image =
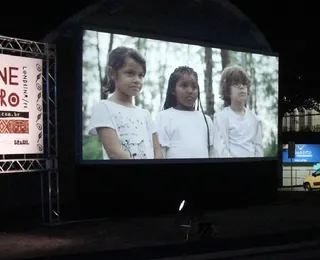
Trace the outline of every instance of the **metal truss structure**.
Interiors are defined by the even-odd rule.
[[[0,155],[0,174],[10,174],[38,172],[40,177],[42,213],[42,217],[44,224],[56,224],[60,222],[59,186],[58,155],[57,124],[57,106],[56,83],[56,50],[55,46],[44,43],[8,37],[0,36],[0,53],[9,55],[25,57],[42,59],[43,63],[43,96],[43,124],[44,154],[6,155]]]

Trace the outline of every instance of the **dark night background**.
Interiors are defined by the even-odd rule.
[[[318,60],[319,53],[316,38],[316,9],[312,6],[310,1],[299,2],[267,0],[258,1],[250,0],[233,0],[229,2],[236,5],[244,14],[248,16],[265,36],[273,51],[279,53],[281,81],[280,100],[285,96],[291,102],[283,103],[279,112],[281,117],[284,112],[296,107],[304,106],[308,108],[317,106],[313,101],[319,100],[318,87],[319,82],[318,71]],[[26,1],[19,3],[12,2],[6,3],[5,12],[0,18],[0,34],[4,36],[15,37],[29,40],[42,41],[46,34],[55,29],[63,22],[95,1],[84,1],[71,3],[64,1],[58,0],[53,2],[32,1],[32,5]],[[0,183],[2,190],[21,190],[25,185],[27,179],[38,177],[27,174],[19,176],[2,176],[6,181]],[[61,182],[70,183],[69,188],[61,189],[61,200],[74,200],[77,188],[70,184],[75,181],[67,175],[76,169],[65,169],[61,177]],[[23,207],[24,200],[32,198],[37,201],[38,192],[27,196],[12,192],[8,195],[10,199],[3,197],[3,203],[10,208],[10,201],[18,207]],[[59,110],[68,108],[68,102],[60,103]],[[69,67],[73,65],[60,62],[61,66]],[[177,176],[172,183],[180,183]],[[59,143],[64,144],[63,138],[59,138]],[[72,47],[66,44],[63,48],[67,49]],[[105,189],[102,184],[96,189]],[[284,140],[293,137],[283,136]],[[126,191],[125,184],[121,191]],[[204,187],[204,192],[211,187]],[[172,1],[168,1],[168,9]],[[69,95],[65,94],[67,98],[73,98]],[[112,183],[107,187],[112,189]],[[86,173],[91,174],[88,168]],[[63,162],[66,158],[60,158]],[[189,183],[193,182],[190,177]],[[167,196],[170,197],[170,191]]]
[[[222,209],[213,212],[213,219],[220,224],[222,238],[207,246],[208,251],[220,247],[230,251],[231,240],[222,239],[237,237],[233,245],[238,248],[250,245],[254,247],[267,244],[262,232],[269,236],[269,245],[292,242],[319,236],[319,193],[295,192],[277,192],[281,179],[276,170],[283,166],[280,160],[240,163],[215,163],[215,175],[212,174],[212,165],[191,164],[186,166],[158,166],[136,167],[127,174],[119,172],[127,167],[121,166],[107,168],[100,165],[80,165],[75,162],[77,135],[75,118],[80,116],[77,112],[76,96],[79,72],[76,62],[80,60],[81,35],[70,34],[57,42],[59,67],[57,80],[58,104],[58,126],[61,220],[66,221],[87,218],[104,217],[106,213],[118,212],[122,215],[139,214],[135,222],[124,218],[109,219],[105,222],[75,224],[41,228],[36,232],[24,227],[34,220],[38,223],[41,218],[40,206],[40,188],[39,173],[0,174],[0,255],[20,255],[26,257],[28,252],[40,250],[47,254],[68,252],[86,248],[90,250],[106,250],[106,244],[110,250],[115,250],[117,244],[131,248],[145,236],[146,242],[153,239],[158,243],[161,231],[165,236],[166,244],[173,237],[170,222],[148,217],[147,213],[156,213],[175,210],[182,199],[194,200],[199,207],[210,204]],[[310,0],[303,1],[273,0],[229,0],[251,20],[264,35],[273,52],[278,53],[280,58],[280,104],[279,117],[295,108],[314,109],[320,113],[319,75],[318,10]],[[58,0],[54,1],[7,1],[1,5],[0,28],[0,35],[42,42],[45,36],[56,29],[61,24],[88,6],[99,1],[85,0],[76,2]],[[293,140],[297,143],[319,143],[319,132],[283,132],[278,143],[286,143]],[[165,0],[161,1],[143,0],[111,0],[109,2],[134,3],[143,2],[149,3],[161,2],[163,10],[174,6],[176,11],[186,0]],[[133,248],[127,256],[119,259],[133,259],[132,253],[140,253],[144,250]],[[276,239],[274,233],[289,229],[294,231],[285,233]],[[257,202],[252,208],[244,207],[248,201]],[[254,233],[250,241],[246,243],[245,234]],[[159,255],[167,253],[168,249],[158,248]],[[68,245],[63,249],[63,243],[78,242],[73,245]],[[191,8],[187,14],[193,20]],[[271,200],[275,203],[260,205]],[[258,242],[257,233],[263,238]],[[199,4],[206,0],[194,0]],[[157,173],[158,168],[163,170],[162,174]],[[174,174],[169,173],[175,169],[179,171]],[[107,170],[115,172],[109,175]],[[154,251],[151,247],[146,251]],[[290,201],[287,205],[280,204]],[[27,230],[23,236],[22,230]]]
[[[253,21],[266,37],[271,46],[273,51],[280,53],[284,69],[282,70],[283,76],[291,87],[283,86],[290,96],[294,94],[288,91],[295,91],[301,95],[298,89],[302,84],[309,89],[303,93],[312,96],[311,89],[315,89],[317,78],[316,68],[317,66],[317,57],[318,53],[316,41],[316,9],[310,1],[301,1],[293,2],[289,1],[261,0],[263,1],[245,0],[231,0],[239,9]],[[7,2],[5,12],[1,17],[1,34],[5,36],[19,37],[23,39],[40,40],[50,31],[55,29],[63,22],[74,14],[80,11],[86,6],[95,2],[92,0],[85,0],[78,3],[67,5],[61,0],[46,4],[42,1],[33,1],[32,5],[25,1],[18,4]],[[302,76],[303,83],[297,83],[297,77]]]

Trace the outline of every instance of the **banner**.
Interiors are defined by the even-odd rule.
[[[42,87],[42,60],[38,59],[15,56],[0,54],[0,154],[4,155],[13,154],[43,154],[43,110]]]

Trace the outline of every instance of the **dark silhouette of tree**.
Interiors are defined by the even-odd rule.
[[[101,99],[106,99],[108,98],[108,94],[106,93],[105,88],[107,87],[108,77],[108,56],[111,51],[112,51],[114,38],[114,34],[110,34],[109,44],[108,49],[108,53],[106,58],[105,73],[103,78],[101,82],[101,92],[100,90],[101,95]]]
[[[248,56],[249,54],[243,52],[242,54],[241,52],[241,64],[242,68],[246,71],[249,77],[250,78],[252,79],[253,78],[251,74],[251,69],[253,66],[252,62],[251,64],[250,62],[250,58]],[[252,110],[253,102],[253,95],[249,95],[248,99],[247,106],[250,110]],[[254,71],[254,68],[253,69]]]
[[[258,114],[257,103],[257,90],[258,86],[256,76],[256,67],[255,69],[256,64],[251,53],[246,53],[242,55],[244,55],[245,63],[245,70],[247,71],[249,78],[251,82],[251,89],[250,87],[251,92],[249,96],[249,100],[248,104],[250,109],[256,114]]]
[[[283,88],[282,94],[280,97],[280,101],[282,104],[282,108],[280,111],[280,116],[283,117],[285,113],[291,113],[296,109],[300,112],[307,110],[314,110],[320,113],[320,97],[319,90],[314,87],[315,81],[311,80],[306,80],[303,78],[298,78],[294,79],[285,81],[287,86]]]
[[[279,96],[281,105],[280,110],[280,116],[283,117],[286,112],[289,113],[297,109],[298,111],[309,110],[313,110],[320,112],[319,74],[317,70],[317,66],[312,66],[314,65],[307,62],[308,66],[306,66],[306,59],[309,59],[310,57],[314,57],[314,55],[308,55],[304,52],[296,52],[292,51],[292,53],[284,57],[280,60],[280,69],[281,73],[280,84],[280,96]]]
[[[221,49],[220,55],[221,55],[222,70],[229,65],[230,65],[230,55],[228,50]]]
[[[258,114],[257,103],[257,89],[258,87],[256,75],[256,71],[255,69],[253,56],[251,53],[249,54],[251,66],[250,70],[251,78],[251,96],[253,96],[253,103],[252,108],[255,113]]]
[[[164,93],[165,92],[166,80],[165,74],[167,67],[167,55],[164,56],[164,60],[159,66],[159,85],[160,99],[160,109],[163,105]],[[165,53],[169,52],[168,51],[169,45],[170,44],[166,43],[166,48]],[[189,50],[189,47],[188,48]]]
[[[97,30],[96,35],[96,42],[97,58],[97,64],[99,77],[100,87],[100,98],[103,99],[103,95],[104,93],[102,85],[103,85],[103,80],[101,64],[100,59],[100,50],[99,41],[100,43],[99,37],[99,33]]]
[[[213,85],[212,77],[213,79],[213,65],[214,67],[212,56],[212,48],[208,48],[206,47],[204,48],[205,52],[205,62],[204,81],[205,87],[206,107],[206,113],[210,116],[212,117],[214,113],[214,97],[212,83]]]
[[[110,39],[109,43],[108,52],[109,54],[112,50],[113,46],[114,34],[110,34]]]

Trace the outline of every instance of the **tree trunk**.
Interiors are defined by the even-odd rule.
[[[165,84],[166,82],[165,73],[167,66],[166,67],[167,61],[167,55],[165,55],[164,60],[162,64],[160,67],[159,71],[162,71],[160,72],[159,83],[160,101],[160,109],[161,109],[163,105],[164,95]],[[166,44],[166,49],[165,53],[167,53],[169,45],[168,43],[164,43]]]
[[[230,63],[230,58],[229,51],[227,50],[221,49],[220,55],[221,55],[222,66],[222,70],[227,67]]]
[[[99,76],[100,90],[100,99],[103,99],[103,92],[104,94],[103,87],[103,81],[101,65],[100,60],[100,54],[99,37],[99,32],[96,32],[96,42],[97,58],[97,64]]]
[[[205,87],[206,107],[206,113],[211,117],[213,116],[214,112],[214,97],[212,84],[213,82],[212,77],[213,79],[213,65],[212,52],[212,48],[205,48],[205,65],[206,63],[205,72]]]
[[[255,64],[254,59],[252,54],[250,54],[251,73],[251,95],[253,99],[253,103],[252,108],[254,112],[254,113],[258,115],[257,102],[258,97],[257,96],[257,88],[258,86],[256,76]]]
[[[114,34],[110,34],[108,50],[108,53],[106,59],[105,73],[104,77],[102,81],[101,90],[101,99],[106,99],[108,98],[108,94],[106,93],[104,89],[107,87],[108,77],[108,56],[111,51],[112,51],[114,38]]]
[[[254,70],[252,62],[252,56],[250,54],[244,53],[242,55],[242,66],[245,71],[248,71],[249,69],[250,73],[251,79],[254,79]],[[253,108],[253,95],[249,95],[249,97],[248,104],[247,104],[249,109],[252,110]],[[251,90],[253,91],[254,86],[252,86]],[[253,94],[253,93],[254,92],[250,93]],[[252,83],[254,84],[253,81]]]

